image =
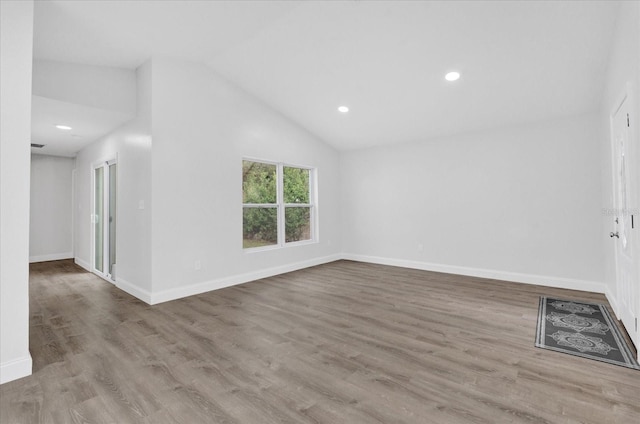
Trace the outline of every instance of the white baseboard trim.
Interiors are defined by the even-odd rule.
[[[73,252],[66,252],[64,253],[59,253],[43,255],[31,256],[29,258],[29,263],[33,263],[58,260],[69,259],[73,258]]]
[[[32,357],[28,354],[27,356],[10,361],[0,364],[0,384],[2,384],[21,378],[28,376],[32,374]]]
[[[619,311],[616,299],[608,285],[606,285],[605,294],[606,297],[613,310],[616,319],[619,319]]]
[[[74,260],[75,264],[76,264],[84,269],[89,272],[92,272],[91,267],[91,265],[83,260],[77,257],[75,257]]]
[[[265,269],[261,270],[198,283],[183,287],[166,290],[156,293],[151,293],[151,302],[147,302],[153,305],[194,295],[240,284],[306,268],[331,262],[342,259],[341,254],[337,254],[323,257]]]
[[[120,289],[137,298],[148,304],[151,304],[152,296],[151,292],[143,289],[121,278],[116,277],[115,285]]]
[[[148,304],[153,305],[261,279],[343,259],[355,261],[460,275],[543,286],[601,293],[606,295],[616,314],[617,306],[607,286],[602,283],[594,281],[572,279],[561,277],[519,273],[486,269],[456,266],[373,256],[344,253],[327,256],[247,273],[230,276],[157,292],[144,290],[122,278],[116,278],[116,286],[126,292]],[[89,264],[77,258],[76,263],[89,271]]]
[[[547,276],[477,268],[464,267],[398,259],[352,254],[347,253],[342,255],[342,259],[371,263],[394,266],[416,269],[437,272],[453,274],[506,281],[560,288],[601,293],[605,293],[605,284],[594,281],[571,279],[561,277]]]

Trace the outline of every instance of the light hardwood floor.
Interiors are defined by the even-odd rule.
[[[539,296],[544,295],[607,303],[602,295],[345,261],[333,263],[154,306],[147,305],[66,260],[31,265],[31,352],[34,363],[34,375],[0,386],[0,423],[443,423],[613,423],[632,424],[640,422],[640,372],[533,347]]]

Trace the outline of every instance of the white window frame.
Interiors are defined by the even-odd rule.
[[[308,166],[266,160],[247,157],[243,157],[242,162],[246,161],[259,163],[276,166],[276,203],[262,204],[246,203],[242,203],[242,211],[247,207],[254,208],[276,208],[277,212],[277,243],[272,245],[267,246],[246,248],[242,247],[243,251],[247,253],[257,252],[310,244],[317,243],[318,237],[317,204],[317,172],[316,168]],[[299,203],[284,203],[284,167],[303,169],[309,171],[309,197],[310,203],[303,204]],[[310,209],[310,238],[305,240],[286,242],[285,211],[289,207],[304,207]]]
[[[108,266],[109,245],[110,241],[108,234],[108,224],[103,227],[103,259],[102,271],[98,270],[95,263],[95,226],[97,222],[98,216],[95,209],[95,171],[99,168],[104,168],[103,180],[104,184],[103,189],[103,221],[104,219],[104,210],[109,211],[109,165],[118,165],[118,153],[108,158],[92,162],[91,165],[91,184],[90,209],[90,241],[91,245],[90,268],[92,272],[109,282],[115,285],[115,281],[109,271],[109,269],[105,269],[105,263]],[[116,196],[116,217],[119,217],[119,211],[120,203]],[[116,225],[116,241],[118,238],[118,230]]]

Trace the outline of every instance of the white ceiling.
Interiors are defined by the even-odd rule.
[[[119,112],[96,108],[34,95],[32,99],[32,127],[31,142],[46,145],[42,148],[32,148],[33,153],[73,157],[80,150],[87,145],[112,131],[131,119],[130,115]],[[60,124],[70,126],[73,130],[61,130],[55,127]]]
[[[164,55],[202,61],[260,34],[267,27],[273,25],[282,17],[299,6],[299,2],[283,1],[230,1],[148,0],[144,1],[126,0],[79,1],[75,0],[47,0],[35,2],[34,54],[36,58],[135,69],[153,55]]]
[[[598,107],[618,5],[617,1],[493,2],[343,1],[273,2],[108,1],[94,2],[64,1],[36,1],[34,54],[37,58],[134,69],[154,54],[201,61],[340,150],[383,144],[420,140],[435,136],[541,120],[593,111]],[[460,70],[462,78],[453,84],[442,78],[450,70]],[[344,116],[335,110],[343,103],[352,109]]]

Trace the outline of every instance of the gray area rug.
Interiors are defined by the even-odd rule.
[[[634,369],[640,370],[640,366],[614,320],[604,305],[579,302],[551,298],[540,296],[536,341],[534,346]]]

